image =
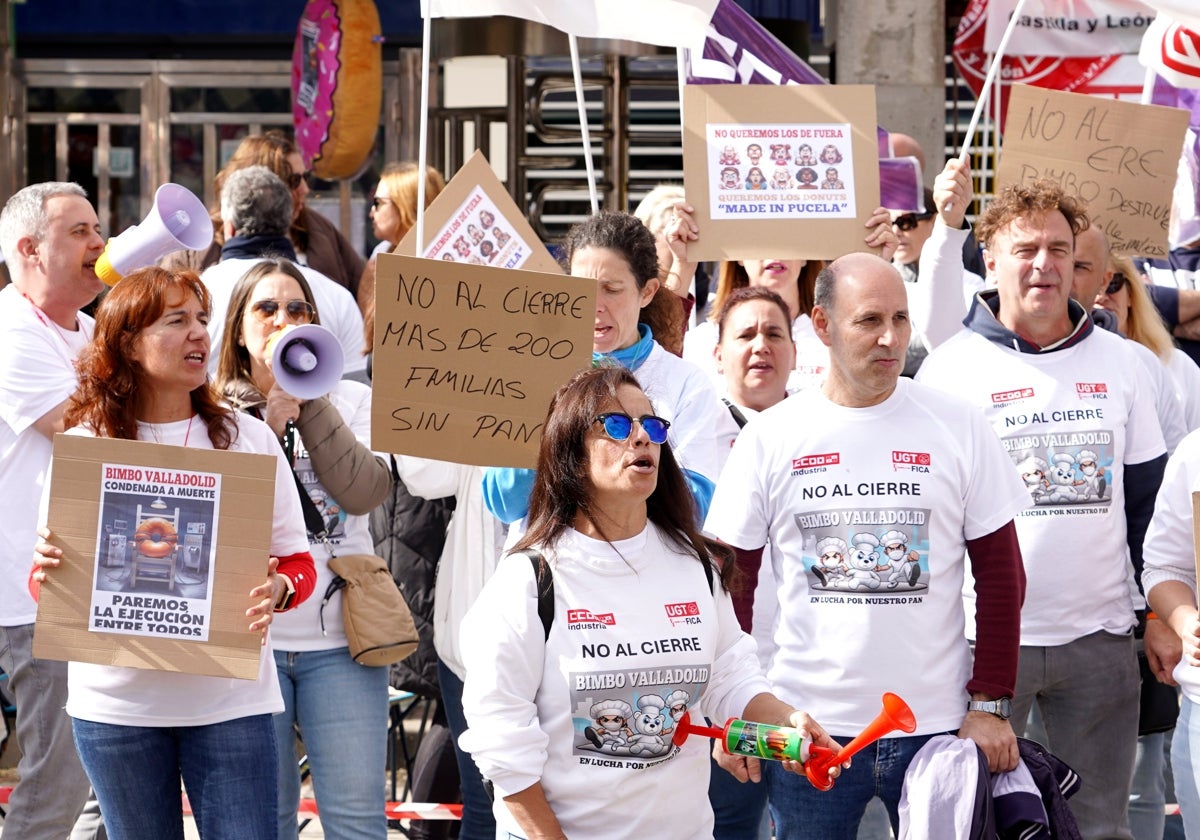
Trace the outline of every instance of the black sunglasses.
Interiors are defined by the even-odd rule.
[[[907,232],[913,230],[917,225],[921,221],[927,220],[933,217],[934,213],[929,212],[920,214],[912,213],[903,214],[892,221],[892,225],[899,230],[903,232]]]
[[[311,171],[303,173],[292,172],[287,176],[286,183],[289,189],[293,191],[298,190],[302,182],[307,184],[311,187],[315,177]]]
[[[284,305],[286,316],[289,322],[306,324],[312,322],[315,312],[313,306],[306,301],[297,299],[287,301]],[[273,300],[265,299],[254,302],[251,306],[251,310],[259,321],[266,323],[274,320],[280,308],[280,302]]]
[[[1128,278],[1121,272],[1117,272],[1107,286],[1104,293],[1109,296],[1114,295],[1123,289],[1129,282]]]
[[[602,423],[605,434],[615,441],[624,441],[629,438],[635,421],[640,424],[652,443],[662,445],[667,439],[667,431],[671,425],[669,421],[653,415],[645,415],[638,418],[633,418],[629,415],[621,412],[608,412],[598,416],[592,421]]]

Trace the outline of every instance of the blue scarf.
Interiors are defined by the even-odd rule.
[[[632,371],[636,371],[649,356],[654,346],[654,341],[651,329],[646,323],[638,323],[639,340],[629,347],[607,353],[593,352],[593,367],[609,362],[616,362]]]

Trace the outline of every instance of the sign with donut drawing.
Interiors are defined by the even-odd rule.
[[[260,635],[248,631],[245,613],[248,592],[265,577],[273,510],[275,459],[270,456],[159,445],[143,442],[60,435],[55,440],[48,520],[56,544],[64,550],[63,563],[41,588],[34,644],[36,657],[250,679],[259,675]]]

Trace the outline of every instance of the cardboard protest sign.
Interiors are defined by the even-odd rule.
[[[1186,111],[1020,85],[1012,87],[996,189],[1015,183],[1024,185],[1045,177],[1059,184],[1067,193],[1086,202],[1091,223],[1104,232],[1113,252],[1165,258],[1168,253],[1168,230],[1178,162],[1189,116]]]
[[[534,467],[547,407],[553,392],[575,372],[591,364],[597,283],[585,279],[383,254],[377,258],[372,425],[372,449],[476,465]]]
[[[684,169],[687,198],[701,232],[699,240],[688,244],[688,260],[758,259],[768,255],[780,258],[834,258],[850,251],[864,251],[865,223],[879,203],[880,193],[874,88],[868,86],[687,85],[684,92]]]
[[[561,269],[537,236],[480,151],[476,151],[425,210],[425,227],[426,247],[420,257],[503,268],[561,273]],[[398,245],[395,253],[409,255],[417,254],[415,225]]]
[[[168,446],[136,441],[57,435],[55,439],[48,522],[56,545],[64,550],[63,562],[41,589],[33,648],[35,657],[246,679],[258,677],[261,635],[248,631],[248,592],[265,579],[273,516],[276,464],[274,456]]]

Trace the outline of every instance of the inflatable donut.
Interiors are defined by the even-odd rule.
[[[145,520],[139,524],[134,537],[138,552],[146,557],[161,558],[168,556],[175,549],[178,539],[176,530],[170,522],[157,516]]]
[[[354,177],[366,164],[375,142],[382,99],[382,36],[378,12],[372,0],[308,0],[299,23],[293,51],[292,74],[293,116],[296,146],[306,163],[317,176],[327,180]]]

